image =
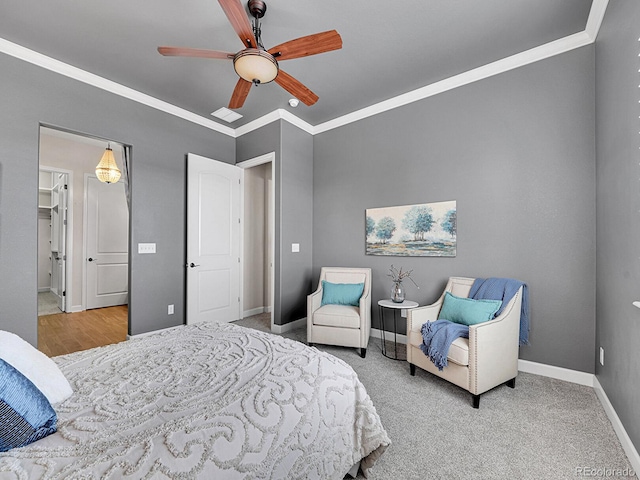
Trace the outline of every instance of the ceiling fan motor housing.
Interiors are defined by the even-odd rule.
[[[248,7],[251,14],[254,18],[262,18],[266,12],[267,6],[265,2],[261,0],[248,0]]]

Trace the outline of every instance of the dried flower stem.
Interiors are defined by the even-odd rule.
[[[390,273],[387,274],[387,276],[391,277],[394,283],[399,284],[406,278],[409,279],[419,290],[419,287],[411,277],[413,270],[407,270],[403,271],[402,267],[397,268],[392,264],[390,269]]]

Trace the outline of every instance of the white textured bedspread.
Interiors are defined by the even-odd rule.
[[[342,479],[351,466],[361,460],[365,475],[390,442],[367,392],[350,366],[333,356],[282,337],[229,324],[200,324],[178,328],[130,341],[54,358],[74,389],[74,396],[55,406],[58,416],[58,432],[29,446],[0,454],[0,478],[38,479],[97,478],[138,478],[271,479]]]

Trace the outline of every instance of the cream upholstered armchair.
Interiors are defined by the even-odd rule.
[[[322,267],[317,290],[307,297],[307,340],[310,347],[315,343],[354,347],[360,348],[360,357],[365,358],[370,332],[371,316],[371,268],[354,268]],[[354,301],[355,305],[348,305],[329,303],[323,304],[323,280],[332,284],[364,284],[361,296]]]
[[[458,297],[468,297],[475,278],[451,277],[441,297],[434,304],[409,310],[407,318],[407,360],[410,365],[410,374],[415,375],[415,366],[421,368],[469,391],[472,395],[474,408],[479,408],[480,394],[504,383],[514,389],[518,370],[519,336],[522,296],[523,292],[522,286],[496,319],[469,326],[469,338],[458,338],[452,342],[447,358],[448,364],[441,372],[420,348],[423,341],[421,326],[427,321],[437,320],[447,291]]]

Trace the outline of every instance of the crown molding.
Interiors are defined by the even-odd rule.
[[[389,99],[322,123],[315,126],[308,123],[287,110],[277,109],[257,119],[234,129],[138,91],[0,38],[0,52],[137,102],[229,136],[236,138],[262,127],[277,120],[284,120],[313,136],[417,101],[536,62],[595,42],[610,0],[593,0],[586,27],[583,31],[531,49]]]
[[[593,42],[585,32],[580,32],[500,60],[485,65],[392,98],[315,126],[315,134],[321,133],[415,102],[466,85],[560,54],[584,46]]]
[[[234,129],[223,125],[151,96],[99,76],[47,56],[4,39],[0,38],[0,52],[54,72],[112,93],[175,116],[234,138],[235,134]]]
[[[286,110],[282,109],[277,109],[267,114],[239,127],[235,131],[236,138],[262,127],[277,120],[284,120],[312,135],[315,135],[315,127]]]
[[[609,0],[593,0],[590,12],[585,29],[585,31],[591,38],[595,42],[605,15]]]

